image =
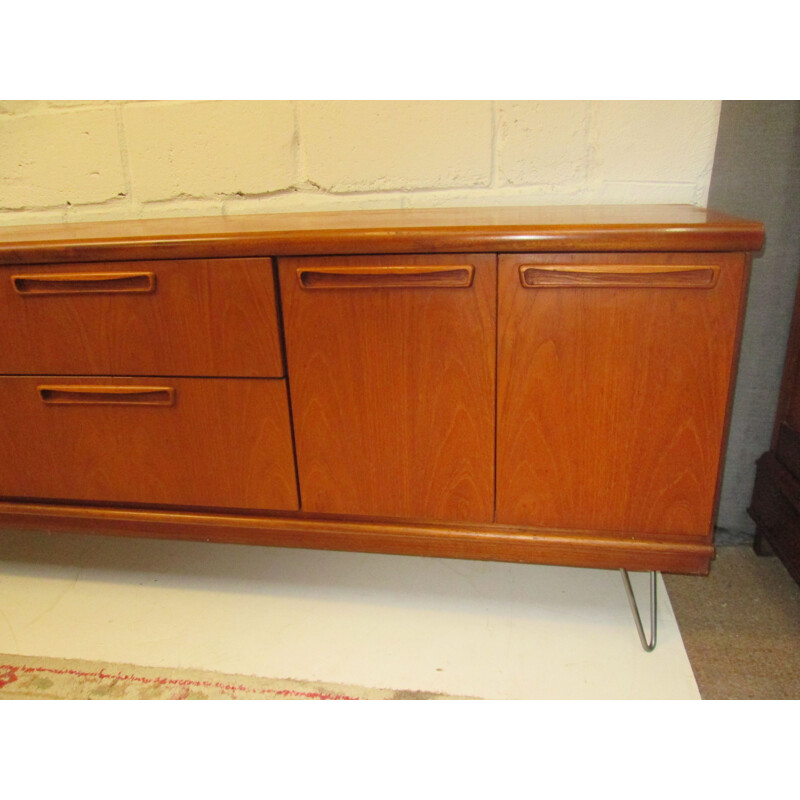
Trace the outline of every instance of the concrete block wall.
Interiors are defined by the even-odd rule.
[[[0,101],[0,225],[215,214],[501,204],[654,203],[707,203],[721,103],[710,101],[61,101]]]

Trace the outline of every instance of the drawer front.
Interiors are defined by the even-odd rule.
[[[270,258],[176,261],[148,261],[0,268],[0,327],[4,341],[0,353],[0,374],[61,374],[280,377],[284,375],[276,310],[273,266]]]
[[[745,257],[738,254],[611,254],[502,255],[499,266],[497,522],[560,529],[708,536],[712,527],[746,271]]]
[[[484,254],[280,259],[279,266],[300,483],[304,511],[323,513],[450,521],[491,522],[494,503],[494,428],[496,256]]]
[[[281,510],[297,510],[298,504],[286,388],[283,380],[64,378],[58,376],[0,377],[0,496],[54,500]]]

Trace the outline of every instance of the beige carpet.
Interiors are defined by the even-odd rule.
[[[190,670],[157,669],[132,665],[0,654],[0,700],[55,700],[64,699],[87,700],[406,700],[469,699],[469,698],[413,691],[401,691],[334,684],[273,679]]]
[[[665,582],[702,699],[800,699],[800,589],[776,557],[758,557],[749,545],[719,547],[708,578],[665,575]]]

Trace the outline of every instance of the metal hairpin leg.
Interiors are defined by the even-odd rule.
[[[654,571],[650,571],[650,617],[651,637],[649,642],[646,640],[641,619],[631,585],[628,573],[626,569],[620,569],[623,581],[642,647],[647,652],[651,652],[656,647],[657,619],[657,577],[658,573]]]

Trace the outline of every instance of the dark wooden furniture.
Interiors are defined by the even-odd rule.
[[[757,462],[756,477],[749,513],[756,523],[755,551],[760,554],[774,553],[779,556],[796,582],[800,583],[800,285],[796,297],[770,451],[764,453]]]
[[[751,253],[763,244],[762,225],[689,206],[409,210],[141,221],[0,229],[0,524],[102,533],[703,574],[713,556],[713,526]]]

